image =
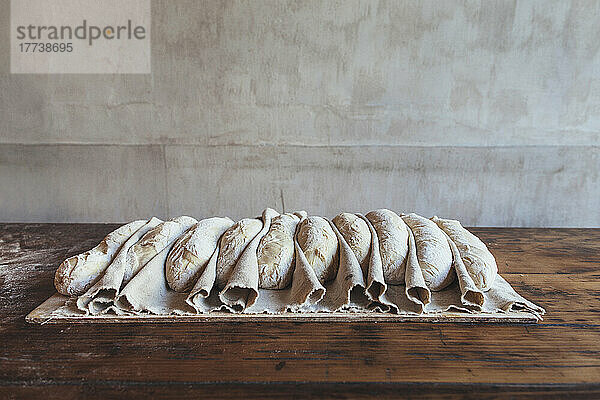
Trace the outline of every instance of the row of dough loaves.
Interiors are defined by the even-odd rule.
[[[414,214],[398,214],[385,208],[365,214],[341,213],[330,221],[320,216],[307,216],[305,212],[278,214],[273,218],[268,231],[260,240],[256,253],[259,269],[259,287],[263,289],[284,289],[291,284],[295,263],[296,242],[322,285],[336,278],[339,260],[339,243],[334,229],[338,230],[354,253],[366,277],[368,270],[372,231],[377,234],[385,282],[391,285],[403,285],[409,246],[410,231],[414,236],[418,261],[428,288],[434,291],[442,290],[456,279],[452,263],[452,243],[456,245],[458,252],[477,288],[486,291],[490,289],[497,274],[497,266],[494,258],[484,243],[461,225],[459,221],[434,217],[430,219]],[[217,253],[216,284],[219,289],[225,286],[238,259],[246,247],[264,226],[261,218],[246,218],[234,223],[230,218],[214,217],[198,221],[192,217],[182,216],[165,222],[157,218],[133,221],[111,232],[93,249],[67,259],[58,268],[55,275],[55,286],[59,293],[70,296],[81,296],[99,279],[110,264],[118,257],[125,260],[126,270],[123,277],[123,287],[158,253],[171,246],[165,265],[166,278],[170,289],[180,292],[189,291],[203,271],[213,254]]]

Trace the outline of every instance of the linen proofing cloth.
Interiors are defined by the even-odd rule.
[[[127,282],[122,281],[123,264],[127,256],[118,254],[99,281],[83,295],[69,299],[54,315],[145,314],[159,314],[191,315],[219,311],[238,313],[268,313],[275,314],[287,312],[383,312],[401,314],[433,314],[448,311],[460,311],[470,313],[500,313],[525,310],[540,320],[545,310],[519,295],[504,278],[498,274],[490,290],[484,292],[478,289],[469,275],[456,246],[446,234],[453,257],[452,267],[456,276],[454,283],[440,291],[430,291],[426,286],[418,261],[414,235],[410,229],[404,286],[385,283],[377,233],[369,220],[362,215],[356,214],[367,223],[371,233],[371,246],[367,271],[363,272],[356,257],[346,241],[332,222],[328,221],[338,240],[339,264],[335,279],[324,284],[320,283],[294,236],[294,270],[291,285],[282,290],[259,289],[259,271],[257,251],[261,239],[269,230],[272,219],[280,214],[270,208],[261,213],[262,229],[246,246],[237,261],[225,287],[219,289],[216,285],[216,268],[219,249],[219,244],[191,290],[184,294],[169,289],[165,273],[165,263],[174,240],[148,262]],[[308,214],[302,211],[295,213],[300,219],[295,232]],[[134,235],[130,240],[140,239]]]

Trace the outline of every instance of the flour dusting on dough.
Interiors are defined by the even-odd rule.
[[[191,288],[206,265],[217,247],[218,241],[222,234],[235,223],[229,218],[214,217],[202,220],[195,225],[177,240],[169,254],[166,263],[166,276],[169,287],[176,291],[183,292]]]
[[[367,272],[368,266],[371,242],[371,232],[366,222],[361,218],[354,214],[348,213],[341,213],[331,220],[336,226],[343,237],[357,258],[363,272]]]
[[[308,262],[314,270],[317,277],[322,284],[334,279],[336,277],[338,266],[338,239],[331,226],[324,218],[316,216],[311,216],[301,222],[297,237],[298,244],[303,251]]]
[[[403,219],[411,229],[414,235],[417,251],[417,256],[426,284],[431,290],[438,291],[446,287],[455,280],[455,275],[454,270],[452,267],[452,253],[446,237],[439,227],[432,221],[424,217],[413,213],[403,216]]]
[[[259,288],[270,289],[282,289],[290,285],[293,273],[294,253],[294,235],[299,219],[296,215],[290,214],[282,214],[272,219],[268,233],[261,240],[257,251],[259,271]]]
[[[497,275],[498,270],[496,262],[494,257],[483,242],[476,236],[463,227],[458,220],[442,219],[434,216],[432,219],[450,238],[456,245],[467,270],[479,290],[487,291],[491,288]]]
[[[408,254],[408,228],[401,218],[393,211],[385,209],[374,210],[365,215],[373,225],[376,231],[378,238],[384,276],[386,283],[396,285],[405,284],[406,259]]]
[[[218,288],[224,288],[229,279],[236,263],[243,251],[253,238],[259,233],[262,228],[263,224],[260,220],[252,218],[247,218],[239,221],[226,231],[221,238],[220,243],[220,249],[217,261],[216,270],[216,283]]]

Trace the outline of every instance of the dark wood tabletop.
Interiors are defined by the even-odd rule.
[[[330,397],[343,398],[396,397],[429,398],[435,395],[448,398],[540,397],[600,397],[600,229],[556,229],[472,228],[496,256],[501,273],[519,293],[548,310],[543,322],[536,324],[415,323],[363,322],[270,322],[77,324],[39,325],[25,323],[25,316],[53,293],[53,272],[63,259],[92,247],[118,225],[102,224],[0,224],[0,398],[120,398],[128,397],[175,398],[186,396],[216,398],[261,398]]]

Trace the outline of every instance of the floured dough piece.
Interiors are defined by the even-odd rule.
[[[145,220],[136,220],[120,227],[107,235],[97,246],[90,250],[75,256],[70,257],[61,263],[56,272],[54,281],[57,291],[63,295],[72,296],[78,296],[84,293],[97,281],[107,268],[118,251],[125,242],[139,229],[148,222]]]
[[[452,253],[446,237],[443,231],[432,221],[424,217],[411,213],[402,217],[414,234],[417,251],[417,256],[423,275],[426,284],[431,290],[438,291],[452,283],[455,278],[455,273],[452,267]]]
[[[494,282],[497,275],[498,270],[495,258],[484,243],[476,236],[463,227],[458,220],[442,219],[434,216],[432,219],[450,238],[456,245],[467,270],[478,289],[485,291],[489,290]]]
[[[406,261],[408,254],[408,228],[402,219],[395,212],[385,209],[379,209],[366,214],[367,219],[372,223],[378,237],[384,277],[386,283],[396,285],[405,284]]]
[[[293,273],[294,253],[294,236],[297,225],[300,219],[296,215],[290,214],[281,214],[272,219],[270,227],[266,235],[262,237],[257,250],[257,254],[259,271],[259,288],[268,289],[282,289],[288,286],[291,282]]]
[[[220,249],[217,261],[216,272],[216,284],[219,289],[224,288],[230,277],[236,263],[243,251],[253,238],[261,231],[263,224],[261,220],[252,218],[245,218],[236,223],[223,234],[220,241]]]
[[[183,292],[191,289],[197,279],[202,272],[217,247],[218,241],[222,234],[235,223],[229,218],[214,217],[202,220],[195,225],[178,239],[171,250],[166,261],[166,277],[169,287],[174,290],[179,292]]]
[[[366,273],[368,268],[371,240],[371,232],[368,225],[363,219],[352,213],[339,213],[332,221],[346,241],[357,258],[363,272]]]
[[[297,236],[297,240],[300,247],[304,253],[306,259],[313,269],[320,283],[323,284],[335,278],[337,273],[338,265],[338,239],[328,221],[321,217],[316,216],[312,216],[303,220],[300,224]]]
[[[170,245],[181,235],[199,221],[189,216],[180,216],[160,224],[145,234],[130,250],[127,255],[127,267],[123,279],[123,284],[128,283],[137,273],[144,266],[157,254]]]

